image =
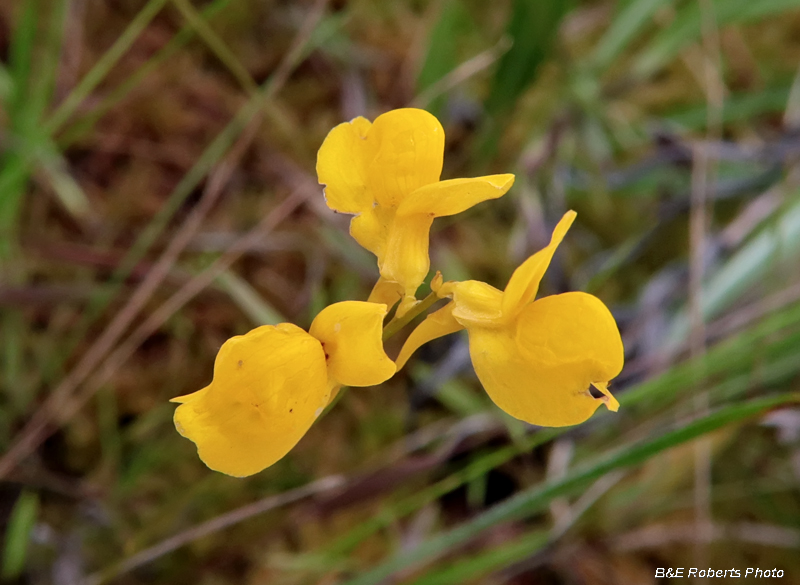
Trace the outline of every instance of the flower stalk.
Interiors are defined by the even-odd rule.
[[[384,328],[382,338],[384,342],[391,338],[420,315],[424,313],[434,305],[440,299],[435,292],[431,293],[414,305],[403,315],[399,317],[395,316]]]

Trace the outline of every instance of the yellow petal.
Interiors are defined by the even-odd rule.
[[[403,297],[396,310],[395,318],[400,319],[412,309],[420,303],[421,301],[414,296],[407,295]]]
[[[348,386],[369,386],[378,384],[390,378],[396,371],[395,364],[384,352],[382,340],[383,320],[387,312],[387,305],[358,301],[345,301],[328,306],[316,316],[310,328],[310,334],[321,342],[327,355],[328,375],[339,383]]]
[[[225,341],[216,358],[213,380],[209,386],[197,392],[173,400],[181,403],[173,417],[178,431],[197,445],[199,456],[210,468],[230,475],[242,477],[256,473],[278,461],[299,441],[328,402],[331,389],[327,375],[324,353],[319,341],[291,323],[275,326],[264,326]]]
[[[320,184],[327,185],[324,191],[327,204],[330,208],[343,213],[357,213],[369,209],[373,203],[373,197],[367,188],[367,168],[375,153],[375,143],[366,138],[372,124],[364,118],[359,117],[349,122],[340,124],[330,131],[318,152],[316,169]]]
[[[362,212],[351,220],[350,227],[350,234],[360,245],[377,256],[379,266],[385,254],[386,242],[388,238],[389,229],[394,219],[394,209],[375,206]]]
[[[517,334],[517,339],[523,352],[532,359],[544,365],[562,368],[567,375],[580,379],[580,384],[587,388],[589,383],[606,382],[618,375],[623,365],[623,346],[615,320],[606,306],[595,296],[581,292],[572,292],[539,299],[525,308],[519,316]]]
[[[438,181],[441,173],[444,149],[444,132],[438,120],[431,114],[423,110],[407,108],[390,111],[376,118],[369,132],[368,140],[377,146],[377,154],[367,168],[367,181],[368,189],[380,205],[387,207],[396,206],[406,196],[420,187]]]
[[[490,285],[479,281],[465,281],[445,283],[440,287],[440,291],[445,291],[451,287],[455,307],[453,313],[454,317],[465,326],[475,325],[479,324],[483,326],[499,326],[502,316],[502,305],[503,293]]]
[[[604,398],[600,398],[605,402],[606,407],[613,412],[617,412],[620,405],[617,399],[612,395],[608,389],[608,383],[594,382],[593,381],[592,385],[603,394]]]
[[[383,259],[380,265],[380,272],[382,277],[387,280],[399,283],[403,288],[405,296],[414,296],[418,287],[426,277],[430,267],[430,262],[428,253],[430,229],[433,221],[433,217],[424,215],[415,215],[404,218],[397,218],[390,228]]]
[[[379,277],[368,298],[368,302],[373,303],[383,304],[390,308],[394,306],[403,296],[403,289],[398,283],[385,280],[383,277]]]
[[[583,293],[567,293],[538,300],[525,308],[515,323],[501,329],[469,328],[470,352],[475,370],[486,391],[497,405],[512,416],[533,424],[556,427],[578,424],[588,419],[602,402],[613,411],[619,405],[607,389],[607,382],[621,371],[623,362],[623,348],[617,327],[607,308],[596,297]],[[588,391],[592,384],[604,394],[604,398],[594,399]]]
[[[417,189],[407,196],[400,204],[397,211],[398,217],[416,214],[428,214],[438,217],[448,216],[460,213],[483,201],[499,198],[507,192],[514,183],[514,174],[503,174],[467,179],[453,179],[430,184]]]
[[[445,335],[456,332],[464,328],[452,315],[454,304],[451,302],[444,307],[428,315],[425,320],[420,323],[409,336],[404,344],[396,361],[398,370],[403,367],[412,354],[422,345],[432,340]]]
[[[555,228],[548,246],[531,256],[521,265],[513,273],[505,290],[503,301],[503,313],[506,318],[512,319],[529,303],[535,298],[541,280],[558,246],[576,217],[576,212],[568,211],[559,222]]]

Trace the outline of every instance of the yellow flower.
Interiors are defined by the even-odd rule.
[[[510,174],[440,181],[444,148],[444,131],[436,118],[422,109],[399,109],[381,115],[372,123],[361,117],[337,126],[328,134],[319,151],[316,168],[320,184],[324,184],[327,204],[332,210],[357,215],[351,221],[350,234],[365,248],[376,254],[381,277],[369,300],[391,305],[404,295],[406,309],[415,302],[413,296],[429,271],[429,232],[434,218],[457,214],[480,202],[502,196],[513,184],[514,176]]]
[[[420,345],[437,337],[463,329],[467,329],[471,359],[477,375],[492,400],[502,409],[514,417],[533,424],[556,427],[578,424],[588,419],[602,402],[614,412],[620,405],[607,389],[608,382],[619,374],[623,365],[623,346],[615,321],[605,305],[594,296],[578,291],[547,297],[534,301],[539,285],[556,249],[575,218],[575,212],[569,211],[556,227],[549,245],[526,260],[514,273],[504,292],[480,281],[443,282],[438,274],[432,285],[440,297],[452,297],[452,302],[429,316],[409,336],[397,360],[398,370]],[[590,384],[602,393],[602,398],[591,397]]]
[[[383,320],[387,312],[386,305],[364,302],[348,301],[334,304],[321,311],[314,320],[308,333],[293,324],[259,327],[242,336],[233,337],[224,343],[216,357],[212,382],[202,390],[171,400],[181,403],[173,416],[177,431],[197,444],[199,457],[212,469],[241,478],[256,473],[278,461],[301,439],[341,386],[371,386],[385,381],[395,373],[395,365],[384,353],[381,336]]]

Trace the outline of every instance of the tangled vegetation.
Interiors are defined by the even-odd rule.
[[[366,0],[20,0],[0,3],[0,507],[2,578],[16,584],[483,584],[650,583],[663,568],[756,569],[800,574],[800,410],[797,406],[800,358],[800,0],[594,0],[590,1]],[[265,324],[292,322],[306,330],[326,305],[367,297],[379,274],[375,258],[347,234],[350,217],[328,209],[315,173],[317,150],[336,124],[405,107],[425,108],[440,120],[447,134],[442,179],[515,173],[514,187],[500,199],[433,222],[430,261],[450,281],[480,280],[502,289],[516,267],[547,244],[559,219],[571,208],[578,215],[542,281],[540,297],[580,289],[603,300],[619,322],[626,364],[609,388],[620,402],[617,414],[601,408],[583,425],[545,430],[510,417],[495,406],[474,375],[464,331],[435,340],[418,350],[400,373],[377,388],[351,388],[284,458],[244,480],[212,472],[196,457],[194,446],[175,432],[171,400],[209,385],[215,356],[226,339]],[[397,359],[405,331],[386,342],[386,354]],[[429,273],[420,291],[441,286]]]

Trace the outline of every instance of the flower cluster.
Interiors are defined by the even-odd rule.
[[[530,257],[514,272],[503,292],[481,281],[445,282],[438,272],[430,285],[437,296],[451,301],[430,315],[410,334],[394,363],[383,349],[383,322],[390,308],[397,304],[393,324],[404,318],[419,304],[415,293],[429,272],[429,232],[434,218],[456,214],[484,201],[504,196],[515,180],[510,174],[440,181],[444,149],[444,131],[436,118],[421,109],[399,109],[381,115],[372,123],[360,117],[332,129],[318,152],[317,173],[330,209],[354,215],[349,231],[358,243],[376,255],[380,276],[367,302],[347,301],[331,305],[319,313],[307,332],[291,324],[261,327],[227,341],[218,352],[211,384],[198,392],[172,400],[180,403],[174,418],[177,430],[197,445],[199,456],[210,468],[235,476],[251,475],[277,462],[296,444],[342,386],[371,386],[389,379],[423,343],[466,328],[474,370],[490,397],[500,408],[518,419],[544,426],[575,425],[588,419],[602,402],[614,412],[619,406],[606,386],[623,368],[623,347],[615,321],[603,303],[592,295],[574,292],[534,300],[543,275],[576,214],[570,210],[559,222],[547,247]],[[590,385],[598,390],[602,398],[592,397]]]

